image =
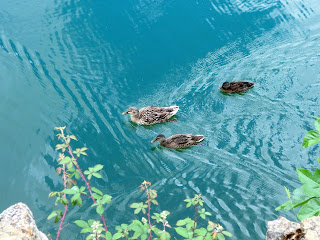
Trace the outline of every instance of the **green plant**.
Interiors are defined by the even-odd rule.
[[[276,208],[277,211],[283,209],[284,211],[288,211],[300,207],[297,217],[301,220],[314,216],[320,216],[320,169],[316,169],[313,173],[310,171],[305,169],[299,168],[297,171],[299,179],[303,184],[302,186],[296,189],[290,195],[290,191],[286,188],[285,189],[289,200],[280,206]],[[315,125],[316,130],[312,130],[306,133],[303,140],[302,146],[305,148],[320,142],[320,118],[316,118]],[[320,156],[317,161],[320,162]]]
[[[107,194],[103,194],[100,190],[90,185],[90,180],[92,177],[103,178],[98,172],[104,167],[99,164],[87,170],[83,173],[78,163],[78,161],[81,155],[87,156],[86,147],[78,148],[73,151],[70,145],[71,140],[78,140],[74,135],[65,135],[64,131],[65,127],[57,127],[56,129],[60,131],[58,135],[58,139],[62,139],[63,143],[56,145],[56,150],[62,151],[59,155],[58,163],[60,166],[55,170],[59,175],[62,174],[64,189],[61,191],[50,192],[49,197],[56,197],[55,205],[62,204],[64,208],[63,212],[60,210],[55,210],[48,216],[48,220],[54,218],[55,223],[60,222],[56,239],[59,239],[60,234],[63,227],[64,220],[70,204],[73,206],[77,205],[81,207],[83,202],[82,197],[90,198],[93,202],[92,207],[96,207],[96,212],[99,214],[104,226],[103,231],[108,232],[106,221],[104,215],[104,206],[111,203],[111,196]],[[84,232],[94,233],[94,228],[92,226],[93,222],[89,220],[88,226]],[[79,226],[84,226],[85,221],[79,220],[74,222]],[[83,180],[84,185],[79,187],[77,181],[79,179]],[[98,239],[105,236],[101,232]],[[96,238],[87,238],[91,240]],[[70,156],[65,156],[66,153]]]
[[[49,215],[48,219],[54,218],[56,223],[60,221],[56,239],[58,240],[63,226],[64,220],[70,204],[73,206],[77,205],[82,206],[83,202],[82,198],[87,198],[92,200],[92,207],[95,207],[97,213],[100,217],[102,222],[92,219],[87,221],[79,220],[73,222],[81,228],[81,233],[88,233],[86,240],[92,239],[96,240],[101,239],[114,240],[119,239],[166,240],[170,239],[172,234],[168,231],[171,227],[167,219],[171,212],[165,210],[160,213],[151,213],[152,205],[158,205],[157,196],[157,191],[151,188],[151,183],[146,181],[139,186],[141,191],[145,192],[146,196],[146,201],[132,203],[129,207],[134,209],[134,214],[144,214],[141,220],[135,219],[129,224],[122,224],[116,227],[116,233],[112,235],[108,230],[104,214],[105,205],[111,203],[112,196],[104,194],[99,189],[92,187],[90,181],[93,177],[102,179],[102,175],[98,172],[104,168],[100,163],[83,172],[79,166],[78,161],[81,155],[87,156],[86,147],[78,148],[73,151],[70,145],[71,140],[77,140],[74,135],[64,135],[64,127],[55,128],[60,131],[58,138],[63,140],[63,143],[56,145],[56,150],[60,150],[58,162],[59,166],[56,171],[60,175],[62,174],[64,189],[60,191],[51,192],[48,197],[56,197],[55,204],[61,203],[64,207],[63,211],[59,210],[55,210]],[[193,239],[202,240],[217,239],[221,240],[228,236],[232,237],[232,234],[226,231],[218,224],[208,221],[206,228],[203,227],[199,228],[198,218],[205,220],[207,216],[213,215],[206,211],[203,206],[204,202],[200,193],[193,198],[185,200],[187,208],[193,206],[195,209],[194,219],[188,218],[180,220],[176,223],[177,227],[175,229],[176,233],[186,239]],[[78,186],[79,179],[85,184]],[[68,156],[64,156],[67,152]]]

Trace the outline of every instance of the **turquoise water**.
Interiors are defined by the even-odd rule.
[[[103,191],[113,196],[113,202],[107,210],[107,221],[111,228],[134,217],[128,204],[141,199],[138,187],[143,180],[149,180],[159,192],[160,207],[155,210],[175,211],[177,215],[167,218],[173,226],[176,220],[193,214],[184,207],[183,199],[202,192],[208,210],[214,213],[211,220],[219,222],[239,239],[264,239],[267,221],[282,215],[295,220],[293,213],[277,212],[273,209],[286,200],[283,184],[291,190],[299,185],[295,170],[298,166],[314,170],[319,152],[319,147],[301,149],[303,135],[314,126],[312,116],[319,116],[320,68],[320,6],[317,0],[272,1],[268,0],[174,1],[155,0],[125,1],[34,1],[11,1],[0,1],[0,124],[1,128],[0,143],[1,160],[0,164],[0,211],[19,201],[29,205],[40,228],[46,233],[56,234],[57,226],[45,219],[54,208],[53,199],[48,199],[49,192],[61,189],[62,182],[55,172],[57,155],[54,148],[57,143],[54,127],[66,125],[68,132],[76,135],[79,140],[76,146],[87,146],[89,155],[81,163],[84,169],[97,163],[104,164],[103,179],[95,182]],[[167,105],[179,104],[178,121],[149,127],[134,125],[121,113],[130,106]],[[159,133],[166,135],[181,133],[205,134],[206,138],[202,145],[181,151],[167,150],[149,142]],[[223,81],[246,80],[255,82],[255,87],[244,94],[224,95],[218,89]],[[88,201],[83,208],[70,211],[66,221],[72,221],[78,218],[91,218],[96,217]],[[63,230],[62,239],[84,239],[84,235],[74,235],[79,229],[72,224]]]

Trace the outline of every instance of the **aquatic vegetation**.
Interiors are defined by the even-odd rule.
[[[80,220],[80,219],[73,222],[82,229],[80,233],[88,234],[86,240],[92,239],[96,240],[101,239],[113,240],[120,239],[164,240],[171,239],[171,235],[174,234],[172,228],[167,219],[171,212],[164,210],[159,213],[156,212],[152,213],[152,205],[158,205],[157,196],[157,191],[151,188],[151,183],[145,180],[140,186],[140,191],[144,191],[146,196],[147,200],[139,203],[135,202],[129,206],[134,209],[134,214],[143,214],[141,220],[136,219],[127,224],[121,224],[115,228],[117,232],[113,234],[109,231],[104,215],[106,205],[111,204],[112,196],[105,194],[97,188],[93,187],[90,181],[93,177],[98,178],[103,178],[99,171],[103,169],[103,165],[98,164],[82,172],[78,161],[82,155],[87,157],[86,147],[78,148],[73,151],[70,145],[71,140],[78,140],[74,135],[65,135],[64,131],[66,127],[56,127],[61,132],[56,136],[64,142],[56,145],[56,150],[60,150],[58,162],[59,166],[56,170],[59,175],[62,175],[64,189],[60,191],[51,192],[48,197],[56,197],[55,206],[60,202],[63,206],[63,211],[59,210],[55,210],[48,216],[48,220],[54,219],[55,223],[59,223],[56,239],[58,240],[64,227],[65,221],[65,217],[69,209],[69,205],[74,206],[78,205],[79,207],[83,205],[83,198],[87,198],[91,199],[92,203],[91,207],[95,207],[100,220],[90,219],[88,221]],[[193,219],[189,218],[178,220],[174,229],[176,233],[186,239],[192,239],[203,240],[216,239],[223,240],[227,236],[232,237],[231,233],[227,231],[220,225],[206,219],[213,215],[204,208],[204,201],[201,194],[197,194],[192,198],[184,199],[187,208],[193,206],[195,210]],[[81,187],[79,180],[84,181]]]
[[[301,168],[298,168],[297,171],[299,179],[303,185],[295,190],[290,195],[290,191],[286,188],[285,189],[287,196],[289,200],[280,206],[275,209],[280,210],[288,211],[300,207],[297,217],[301,220],[314,216],[320,216],[320,169],[316,169],[313,173],[309,170]],[[320,142],[320,118],[316,118],[315,125],[316,130],[312,130],[306,133],[303,140],[302,146],[305,148]],[[320,156],[317,161],[320,163]]]

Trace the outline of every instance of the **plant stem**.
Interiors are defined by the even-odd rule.
[[[149,228],[150,232],[149,233],[149,238],[147,239],[151,240],[152,239],[152,235],[151,228],[152,227],[151,222],[150,216],[151,208],[151,204],[149,192],[147,185],[146,187],[146,191],[148,198],[148,210],[147,217],[148,215]]]
[[[90,185],[83,174],[81,168],[80,170],[79,164],[76,164],[76,167],[79,172],[81,177],[86,184],[87,187],[90,193],[90,196],[87,197],[91,198],[94,203],[96,203],[96,201],[94,197],[93,196],[93,195]],[[103,222],[104,226],[106,232],[108,232],[106,222],[104,217],[102,213],[100,216]],[[77,163],[77,159],[74,156],[72,152],[72,150],[70,146],[68,146],[68,151],[72,158],[74,158]]]
[[[60,233],[63,228],[62,229],[62,225],[64,221],[66,214],[68,210],[68,205],[64,205],[64,212],[60,222],[59,227],[57,234],[56,240],[60,239],[59,238]],[[66,177],[65,164],[63,164],[63,175],[64,189],[66,189],[67,188],[66,183]],[[66,194],[63,194],[63,197],[66,198]]]
[[[79,172],[81,177],[86,184],[88,189],[90,193],[90,196],[87,197],[91,198],[94,203],[96,203],[96,201],[94,197],[93,196],[92,191],[90,185],[83,174],[81,168],[80,170],[79,164],[75,164]],[[77,162],[77,158],[75,158],[72,152],[72,150],[68,142],[67,141],[66,137],[64,135],[64,130],[62,129],[60,129],[61,133],[61,136],[66,144],[68,145],[68,151],[71,157]],[[106,221],[102,213],[100,216],[103,222],[104,226],[106,232],[108,232]],[[66,182],[65,180],[64,178],[64,182]],[[60,228],[59,226],[59,229],[61,232]],[[65,187],[66,189],[66,184]],[[62,219],[64,219],[63,217]],[[64,176],[65,178],[65,175]]]
[[[194,223],[195,221],[193,231],[193,236],[191,237],[194,237],[194,232],[196,227],[197,219],[197,212],[198,204],[195,205],[195,210]]]

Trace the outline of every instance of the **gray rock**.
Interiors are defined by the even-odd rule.
[[[21,203],[17,203],[4,211],[0,215],[0,240],[48,240],[45,234],[39,231],[33,218],[33,215],[30,209],[25,204]]]
[[[296,231],[296,229],[300,228],[300,224],[298,223],[292,222],[283,217],[279,217],[279,218],[273,221],[269,221],[267,225],[268,225],[268,228],[266,236],[266,240],[282,240],[282,237],[285,235]]]
[[[265,240],[320,240],[320,217],[314,217],[305,219],[300,223],[292,222],[283,217],[279,217],[279,218],[273,221],[268,221],[268,228]]]

